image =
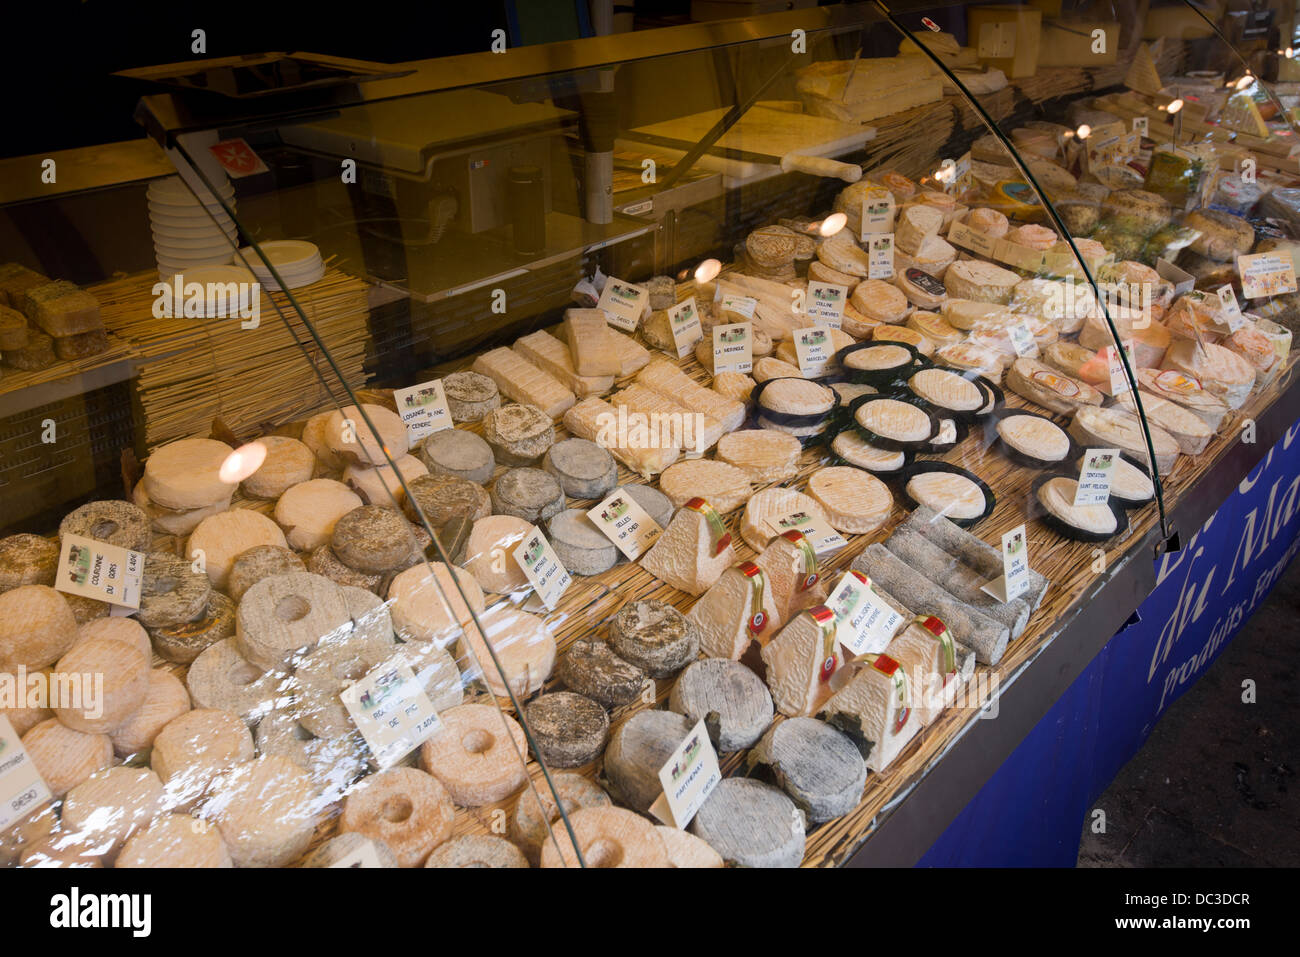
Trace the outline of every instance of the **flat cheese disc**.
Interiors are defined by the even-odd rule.
[[[745,471],[753,483],[781,481],[793,477],[797,471],[802,449],[799,439],[784,432],[765,429],[753,429],[729,433],[720,439],[716,451],[717,459]]]
[[[846,356],[843,362],[844,368],[849,370],[878,371],[904,366],[912,360],[912,354],[901,346],[882,344],[856,350]]]
[[[1037,495],[1043,507],[1060,521],[1072,527],[1091,534],[1105,535],[1113,533],[1117,527],[1116,517],[1108,505],[1077,506],[1073,504],[1077,488],[1077,481],[1063,476],[1054,478],[1040,486]]]
[[[818,415],[831,411],[835,402],[835,393],[829,388],[810,381],[794,379],[784,379],[765,387],[759,398],[760,405],[766,410],[777,413],[804,415]]]
[[[917,474],[907,481],[907,491],[913,500],[934,510],[949,519],[966,520],[978,518],[983,514],[987,503],[982,489],[974,482],[962,475],[940,471]]]
[[[957,412],[978,410],[985,402],[983,392],[971,381],[953,372],[940,369],[931,368],[918,371],[907,382],[914,393],[935,405]]]
[[[901,442],[918,442],[927,440],[933,431],[930,417],[921,409],[908,403],[893,399],[884,398],[865,402],[856,409],[855,418],[860,426],[883,438]]]
[[[843,459],[852,465],[875,472],[891,472],[902,468],[906,460],[904,452],[890,451],[877,448],[869,443],[853,430],[849,429],[839,433],[832,442],[832,450]]]
[[[893,506],[892,496],[883,482],[863,470],[849,466],[830,466],[819,469],[808,481],[808,493],[824,507],[834,530],[851,534],[866,534],[879,528],[888,518]]]
[[[1061,461],[1069,454],[1070,439],[1065,431],[1050,421],[1036,416],[1024,415],[1010,415],[998,422],[997,431],[999,436],[1007,446],[1024,455],[1046,461]]]
[[[808,495],[788,488],[775,487],[757,491],[745,506],[740,527],[742,538],[755,552],[761,552],[772,539],[786,530],[777,522],[797,512],[805,512],[826,521],[827,517],[820,503]]]
[[[1143,471],[1122,458],[1115,460],[1115,468],[1111,486],[1112,494],[1129,502],[1148,501],[1154,497],[1154,485],[1150,478]]]
[[[660,488],[677,508],[696,497],[702,497],[722,513],[729,512],[743,505],[751,493],[750,474],[735,465],[724,462],[705,459],[695,459],[677,463],[665,470],[660,477]]]

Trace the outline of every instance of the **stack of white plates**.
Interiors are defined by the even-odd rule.
[[[204,197],[202,203],[178,176],[153,181],[148,188],[148,207],[159,273],[163,279],[197,266],[230,263],[238,240],[235,223],[221,203],[233,211],[235,204],[233,187],[226,180],[216,185],[218,198],[205,190],[199,191]]]
[[[224,317],[247,316],[251,310],[256,283],[253,274],[245,268],[231,265],[206,265],[189,267],[182,274],[185,287],[182,291],[189,303],[191,284],[197,284],[202,289],[202,317]]]
[[[264,263],[263,256],[269,261],[284,282],[286,288],[294,289],[320,281],[324,276],[325,268],[317,246],[309,242],[298,240],[274,240],[260,243],[257,249],[246,247],[240,250],[241,255],[266,290],[277,291],[282,289]]]

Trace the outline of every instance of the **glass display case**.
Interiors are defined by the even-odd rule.
[[[1255,75],[1194,76],[1196,43],[1136,21],[1065,18],[1049,4],[896,8],[845,4],[405,64],[358,81],[282,87],[250,99],[204,91],[239,87],[240,61],[186,63],[184,88],[146,94],[136,115],[175,171],[113,189],[0,207],[4,351],[9,434],[28,464],[5,466],[19,507],[5,523],[7,617],[53,616],[49,646],[0,641],[0,668],[105,671],[104,716],[72,708],[4,710],[53,798],[5,835],[6,863],[466,866],[816,866],[845,864],[1144,542],[1177,547],[1170,510],[1288,381],[1295,285],[1288,198],[1296,170],[1283,108]],[[118,612],[64,582],[80,557],[142,563]],[[250,821],[251,794],[269,793],[280,812]],[[48,237],[93,220],[71,252]],[[105,237],[107,209],[130,243]],[[93,740],[103,753],[63,770]]]

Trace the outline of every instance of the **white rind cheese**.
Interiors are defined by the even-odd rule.
[[[1131,413],[1119,408],[1104,409],[1085,406],[1076,410],[1068,432],[1082,446],[1092,448],[1114,447],[1128,452],[1141,460],[1147,459],[1147,450],[1140,420]],[[1153,423],[1147,422],[1159,472],[1165,474],[1172,469],[1180,450],[1178,442],[1166,431]]]
[[[1096,505],[1074,506],[1074,502],[1078,482],[1074,479],[1062,476],[1050,479],[1039,487],[1037,494],[1039,501],[1048,512],[1064,524],[1093,535],[1109,535],[1117,530],[1118,524],[1115,514],[1108,505]]]
[[[1021,280],[1018,274],[991,264],[973,260],[954,262],[944,275],[944,282],[950,297],[990,303],[1010,304],[1016,286]]]

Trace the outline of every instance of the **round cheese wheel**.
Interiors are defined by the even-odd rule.
[[[108,735],[79,732],[66,726],[55,717],[37,724],[20,739],[37,771],[55,798],[61,798],[70,790],[87,779],[96,772],[113,764],[113,747]]]
[[[931,368],[918,371],[908,381],[909,386],[915,394],[936,406],[956,412],[972,412],[981,408],[985,401],[984,393],[971,381],[955,373],[940,369]]]
[[[108,500],[91,502],[81,506],[69,514],[59,523],[60,542],[68,534],[104,542],[134,551],[146,551],[151,541],[150,519],[143,510],[128,502]]]
[[[220,782],[220,791],[210,813],[225,842],[232,860],[237,867],[283,867],[302,856],[310,844],[315,828],[315,788],[307,774],[286,758],[278,755],[264,755],[233,768]]]
[[[48,682],[52,669],[30,670],[26,669],[20,674],[17,666],[7,669],[0,669],[0,680],[15,690],[11,701],[0,700],[0,715],[8,719],[15,732],[20,738],[39,723],[54,716],[49,706]],[[18,697],[18,688],[26,688],[23,698]]]
[[[276,523],[262,514],[246,509],[234,509],[205,518],[191,534],[186,553],[192,562],[201,559],[209,579],[216,588],[225,590],[230,569],[237,557],[249,549],[259,545],[287,546],[285,536]]]
[[[662,825],[655,825],[655,831],[662,837],[671,867],[682,869],[720,868],[724,867],[723,859],[707,842],[685,831]]]
[[[440,562],[429,562],[415,565],[397,575],[389,586],[388,597],[392,602],[391,613],[394,627],[404,639],[444,640],[449,638],[471,619],[470,607],[477,614],[482,612],[485,606],[482,590],[469,572]]]
[[[149,553],[145,559],[139,607],[136,618],[142,625],[151,628],[175,626],[200,619],[205,615],[211,593],[211,584],[206,574],[194,570],[192,563],[169,554]]]
[[[121,759],[151,747],[159,732],[174,719],[190,710],[190,697],[185,685],[171,672],[164,668],[156,668],[151,671],[144,699],[139,707],[111,732],[110,736],[115,753]]]
[[[509,833],[510,840],[520,847],[531,862],[536,863],[540,855],[542,845],[550,840],[551,824],[559,820],[560,811],[556,803],[556,797],[567,816],[584,807],[607,807],[611,805],[610,799],[600,787],[582,774],[562,771],[550,775],[551,788],[529,786],[522,791],[510,818]]]
[[[850,299],[853,306],[861,313],[871,319],[889,323],[901,322],[906,316],[909,310],[907,296],[896,286],[881,279],[869,279],[860,283],[855,289]]]
[[[79,626],[77,640],[73,650],[78,650],[93,639],[111,639],[120,641],[137,649],[147,663],[152,661],[153,648],[147,631],[134,619],[126,617],[103,617]]]
[[[323,468],[334,471],[344,468],[346,461],[332,451],[327,443],[326,426],[334,412],[330,410],[315,415],[308,419],[304,426],[301,441],[310,448]]]
[[[542,619],[504,604],[477,615],[482,631],[472,623],[467,623],[461,641],[461,653],[477,665],[478,675],[491,693],[503,697],[507,696],[507,688],[519,699],[526,698],[541,687],[553,670],[557,652],[554,638]]]
[[[442,725],[422,746],[420,759],[422,767],[440,781],[457,804],[464,807],[477,807],[503,800],[524,785],[527,779],[523,757],[527,752],[526,738],[522,729],[513,718],[488,705],[465,704],[441,713]]]
[[[8,591],[21,586],[37,584],[53,586],[59,559],[59,547],[55,542],[38,535],[23,533],[0,538],[0,592]]]
[[[765,387],[759,397],[760,407],[771,412],[792,415],[821,415],[830,411],[835,405],[835,392],[828,387],[795,378],[778,380]]]
[[[58,662],[52,677],[73,697],[54,707],[55,715],[70,728],[87,733],[100,734],[108,732],[119,726],[142,705],[148,688],[150,657],[141,652],[139,644],[110,637],[93,637],[76,646]]]
[[[328,542],[339,518],[364,504],[362,498],[342,483],[334,480],[321,478],[302,482],[286,490],[280,497],[275,508],[275,520],[284,530],[288,545],[297,550],[311,551]]]
[[[233,486],[230,495],[208,506],[200,508],[177,511],[163,508],[155,504],[149,499],[143,480],[137,482],[132,493],[132,502],[149,516],[152,528],[161,534],[183,536],[190,534],[203,519],[228,509],[233,495]]]
[[[525,716],[532,735],[536,755],[547,768],[568,768],[579,767],[595,760],[603,750],[608,735],[609,719],[605,710],[598,702],[569,690],[539,695],[525,706]]]
[[[24,585],[0,594],[0,668],[8,670],[21,665],[34,670],[51,665],[71,649],[76,642],[77,624],[73,613],[58,591],[44,585]]]
[[[976,483],[964,476],[942,471],[920,473],[909,479],[906,486],[908,493],[915,502],[933,509],[943,516],[957,520],[971,520],[982,516],[987,504],[983,491]]]
[[[880,449],[872,445],[854,430],[848,429],[839,433],[832,442],[832,451],[851,465],[874,472],[892,472],[902,468],[906,462],[905,452]]]
[[[752,492],[750,475],[743,469],[725,462],[705,459],[697,459],[675,463],[660,475],[660,490],[679,508],[695,497],[702,497],[721,513],[726,513],[742,506]]]
[[[465,545],[463,565],[473,576],[485,592],[504,594],[526,591],[532,586],[513,555],[514,550],[531,531],[533,525],[523,519],[506,515],[494,515],[476,520]]]
[[[220,469],[233,450],[223,442],[210,439],[182,439],[155,449],[146,461],[142,482],[150,501],[165,508],[181,510],[207,507],[229,499],[235,488],[235,483],[225,482],[220,478]]]
[[[569,823],[576,841],[577,849],[567,833],[556,834],[556,840],[542,845],[541,868],[583,866],[601,868],[663,868],[671,866],[663,839],[649,821],[631,811],[611,806],[579,809],[569,816]]]
[[[406,491],[402,485],[402,481],[409,483],[429,472],[422,460],[408,454],[395,460],[397,471],[387,465],[372,467],[349,465],[344,471],[343,482],[356,491],[364,503],[392,507],[401,507],[406,499]],[[401,481],[396,477],[400,474]]]
[[[1077,480],[1065,477],[1057,477],[1051,479],[1039,487],[1037,495],[1040,502],[1046,510],[1063,523],[1087,533],[1097,535],[1106,535],[1114,532],[1118,524],[1114,513],[1108,505],[1074,506],[1074,500],[1077,489]]]
[[[160,816],[128,840],[115,861],[115,868],[229,868],[233,865],[218,828],[201,819],[177,812]]]
[[[165,791],[162,783],[154,772],[148,768],[120,766],[99,771],[69,791],[63,805],[61,819],[63,828],[74,841],[91,843],[97,853],[112,857],[132,835],[150,823],[164,808]]]
[[[493,835],[465,835],[451,840],[441,845],[433,851],[425,864],[425,868],[526,868],[530,866],[523,853],[507,840]]]
[[[251,497],[263,499],[276,499],[290,487],[311,479],[315,466],[315,454],[303,443],[290,437],[270,435],[256,441],[266,449],[266,456],[261,466],[242,483],[243,492]]]
[[[395,460],[410,451],[406,425],[397,414],[382,406],[363,403],[360,410],[355,406],[349,406],[331,413],[324,426],[324,436],[327,446],[341,459],[347,462],[374,465],[388,464],[384,451]],[[363,412],[369,418],[374,431],[367,424]]]
[[[351,629],[351,616],[339,586],[322,576],[305,571],[269,577],[249,588],[239,603],[236,622],[236,641],[240,651],[252,664],[266,671],[290,671],[296,657],[330,636],[345,634]]]
[[[1069,453],[1070,447],[1069,436],[1056,424],[1038,416],[1028,415],[1009,415],[999,420],[996,429],[998,435],[1007,446],[1023,455],[1045,461],[1063,461]]]
[[[808,483],[808,494],[823,506],[832,527],[837,531],[848,534],[866,534],[876,530],[888,519],[893,507],[892,496],[883,482],[860,469],[849,466],[828,466],[820,469],[811,476]]]
[[[191,808],[202,798],[218,774],[254,757],[253,737],[240,717],[229,712],[210,709],[197,709],[185,713],[169,722],[155,737],[151,757],[151,766],[167,788],[170,805],[179,808]]]
[[[933,434],[933,424],[926,412],[914,405],[896,399],[882,398],[865,401],[855,409],[854,417],[859,426],[884,439],[907,443],[924,441]]]

